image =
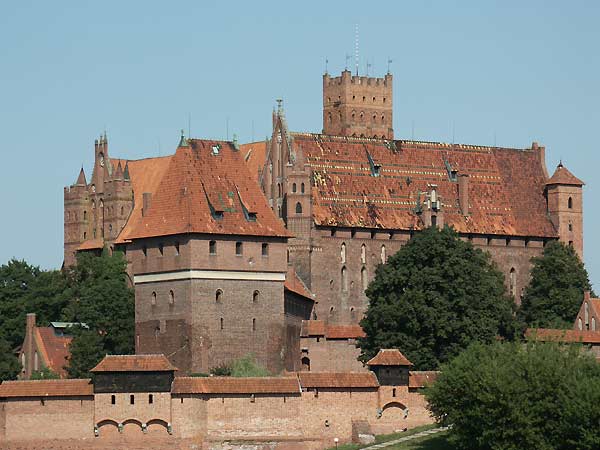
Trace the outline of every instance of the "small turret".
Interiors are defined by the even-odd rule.
[[[85,174],[83,167],[81,169],[78,177],[75,184],[77,186],[86,186],[87,184]]]
[[[584,183],[576,177],[563,165],[561,161],[553,174],[546,183],[546,187],[547,209],[549,217],[558,233],[560,240],[566,244],[572,246],[580,257],[583,258],[583,187]]]

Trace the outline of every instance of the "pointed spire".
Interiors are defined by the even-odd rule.
[[[114,178],[117,180],[122,180],[123,178],[123,170],[121,164],[121,163],[119,160],[115,173]]]
[[[178,145],[178,147],[187,147],[189,144],[187,139],[185,138],[184,131],[185,130],[181,129],[181,136],[180,141]]]
[[[80,185],[84,186],[87,185],[86,179],[83,166],[82,167],[79,174],[79,175],[75,184],[76,185]]]
[[[124,172],[123,175],[123,179],[129,181],[130,181],[130,176],[129,171],[128,160],[125,164]]]

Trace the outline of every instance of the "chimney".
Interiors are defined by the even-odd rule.
[[[459,202],[460,208],[464,216],[469,216],[469,175],[465,174],[460,174],[458,178],[458,186]]]
[[[22,351],[25,355],[24,362],[24,367],[22,367],[24,379],[29,379],[33,371],[34,365],[34,355],[35,351],[34,338],[34,330],[36,326],[36,313],[28,313],[26,316],[26,329],[24,345]]]
[[[143,195],[142,215],[142,217],[144,217],[149,209],[151,205],[152,193],[144,192]]]

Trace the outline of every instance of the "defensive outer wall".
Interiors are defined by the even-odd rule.
[[[334,446],[334,437],[341,442],[356,440],[359,434],[381,434],[432,422],[420,389],[428,375],[421,372],[411,373],[408,382],[403,385],[381,385],[373,372],[349,372],[329,373],[301,372],[282,377],[252,378],[206,377],[174,377],[174,368],[168,366],[166,359],[158,365],[151,361],[152,355],[127,357],[107,357],[98,367],[108,359],[125,358],[135,362],[121,365],[120,373],[113,367],[95,371],[95,380],[53,380],[4,382],[0,387],[0,448],[15,449],[145,448],[179,448],[183,449],[232,448],[272,449],[279,448],[316,449]]]

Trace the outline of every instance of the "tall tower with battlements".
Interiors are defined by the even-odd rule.
[[[393,139],[392,102],[392,75],[388,73],[382,78],[358,76],[352,76],[350,70],[344,70],[340,77],[331,77],[327,72],[323,76],[323,134],[389,139]]]

